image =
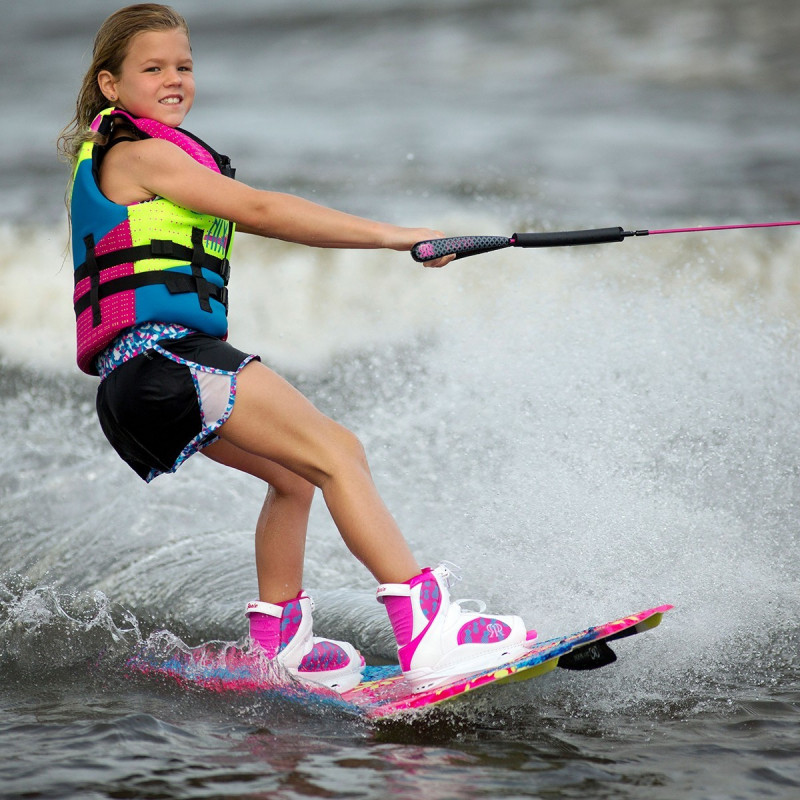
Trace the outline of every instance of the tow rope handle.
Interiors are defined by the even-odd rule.
[[[544,233],[515,233],[511,237],[495,236],[463,236],[427,240],[416,243],[411,249],[411,257],[418,262],[424,262],[454,254],[457,259],[510,247],[536,248],[589,245],[616,242],[620,242],[629,237],[676,233],[704,232],[737,229],[794,226],[800,225],[799,221],[772,222],[670,229],[625,231],[622,227],[616,227]]]

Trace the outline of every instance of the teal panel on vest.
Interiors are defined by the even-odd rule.
[[[157,321],[180,324],[219,337],[224,336],[227,330],[227,319],[224,306],[214,298],[209,299],[212,311],[208,312],[201,309],[198,295],[192,292],[172,294],[162,285],[139,287],[136,291],[136,316],[138,321]]]
[[[78,266],[84,261],[85,251],[83,240],[86,235],[93,234],[96,243],[111,230],[128,219],[127,207],[112,202],[101,193],[95,182],[90,159],[85,159],[79,166],[76,172],[71,201],[72,240],[74,267]]]

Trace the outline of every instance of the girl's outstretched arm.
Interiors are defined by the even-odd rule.
[[[386,248],[401,251],[409,250],[418,241],[439,237],[442,233],[425,228],[407,228],[367,219],[335,210],[289,194],[259,190],[216,173],[199,164],[172,143],[157,138],[142,141],[121,143],[109,152],[103,165],[101,180],[102,189],[111,199],[121,203],[131,203],[157,196],[165,197],[181,206],[234,221],[241,231],[311,246],[347,248]],[[452,256],[426,263],[426,266],[443,266]]]

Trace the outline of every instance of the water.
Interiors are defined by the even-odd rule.
[[[676,605],[657,630],[617,645],[618,663],[596,673],[555,673],[405,722],[374,727],[348,714],[264,697],[220,697],[129,675],[124,661],[136,644],[162,628],[190,643],[243,638],[242,604],[253,595],[252,534],[262,487],[199,458],[146,487],[108,450],[92,414],[95,383],[74,369],[62,171],[52,144],[67,117],[97,23],[117,6],[98,1],[2,3],[0,154],[0,407],[6,420],[0,476],[0,794],[3,798],[417,797],[790,798],[800,797],[799,502],[800,378],[798,231],[793,229],[653,237],[585,249],[505,251],[425,272],[401,254],[324,252],[240,238],[232,283],[232,340],[279,368],[325,411],[359,432],[383,494],[422,561],[451,560],[463,566],[459,596],[483,597],[493,608],[518,611],[547,638],[665,601]],[[274,2],[197,0],[178,4],[192,26],[200,92],[188,127],[234,158],[242,179],[368,215],[462,234],[609,226],[652,228],[797,218],[800,165],[796,155],[799,10],[790,2],[526,2]],[[370,577],[348,556],[320,502],[313,508],[305,583],[317,599],[319,632],[353,640],[375,664],[392,658],[390,635]]]

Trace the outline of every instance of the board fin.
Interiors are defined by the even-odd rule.
[[[597,669],[617,661],[617,656],[605,641],[597,641],[578,648],[560,657],[557,666],[564,669],[576,671]]]

